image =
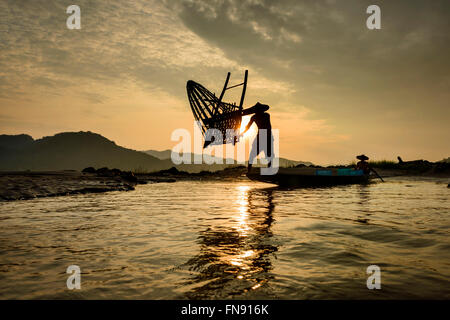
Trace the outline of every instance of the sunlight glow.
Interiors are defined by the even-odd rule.
[[[254,290],[260,287],[261,287],[261,283],[259,283],[255,285],[251,288]]]
[[[252,125],[252,126],[243,136],[244,139],[247,139],[257,134],[257,130],[256,125]],[[241,134],[245,129],[245,128],[250,121],[251,116],[243,116],[242,119],[241,123],[240,132]]]
[[[237,220],[238,224],[236,228],[238,232],[239,232],[241,236],[246,236],[250,228],[247,221],[248,217],[248,190],[251,188],[248,186],[238,186],[239,196],[236,202],[238,206],[237,208],[239,212],[239,215],[236,220]]]
[[[239,267],[243,270],[247,270],[250,269],[249,264],[250,264],[252,260],[251,258],[256,255],[256,254],[254,250],[247,250],[238,255],[234,256],[230,261],[230,264]]]

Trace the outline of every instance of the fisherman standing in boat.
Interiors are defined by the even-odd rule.
[[[254,106],[246,110],[249,113],[254,113],[250,120],[245,129],[241,134],[242,135],[246,133],[249,130],[253,123],[257,123],[256,124],[258,128],[258,133],[253,142],[251,151],[249,156],[248,165],[248,172],[250,172],[254,161],[261,151],[264,151],[265,156],[268,161],[268,167],[271,167],[273,158],[274,156],[272,150],[273,143],[274,139],[273,140],[272,130],[269,113],[265,112],[269,109],[269,106],[257,102]]]

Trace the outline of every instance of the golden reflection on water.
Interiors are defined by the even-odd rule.
[[[238,193],[238,197],[236,201],[237,209],[237,224],[234,228],[239,232],[240,236],[245,237],[247,234],[250,228],[248,224],[249,204],[248,195],[250,188],[249,186],[237,186]]]
[[[213,295],[217,297],[218,292],[223,292],[224,298],[234,294],[238,296],[250,291],[259,289],[272,278],[269,272],[272,268],[271,258],[278,248],[271,243],[272,233],[270,229],[274,220],[272,216],[274,208],[272,197],[273,188],[265,189],[259,189],[244,185],[236,186],[236,198],[231,208],[232,222],[225,225],[213,225],[202,231],[199,236],[201,246],[200,253],[188,261],[189,270],[196,272],[194,278],[188,281],[188,285],[194,285],[192,290],[186,294],[189,299],[201,299]],[[194,284],[204,284],[200,286]]]

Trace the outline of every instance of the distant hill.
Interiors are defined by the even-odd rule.
[[[0,171],[20,171],[24,170],[39,171],[66,170],[81,170],[87,167],[101,168],[102,167],[117,168],[122,170],[143,171],[149,172],[167,169],[174,166],[171,160],[171,150],[158,151],[148,150],[144,152],[128,149],[117,145],[112,141],[96,133],[79,131],[81,132],[65,132],[35,140],[30,136],[25,134],[17,135],[0,135]],[[212,171],[221,170],[236,164],[226,164],[225,159],[223,164],[184,164],[177,166],[180,171],[198,172],[204,170]],[[301,163],[308,165],[312,163],[296,161],[280,158],[280,166],[284,167],[297,165]],[[205,154],[211,161],[219,159]],[[193,163],[194,155],[190,154]]]
[[[30,136],[25,134],[21,134],[19,135],[0,135],[0,148],[2,148],[6,150],[19,150],[31,145],[34,141],[34,139]]]
[[[121,147],[104,137],[98,134],[90,132],[66,132],[36,140],[27,135],[0,135],[0,170],[4,171],[27,170],[37,171],[48,170],[64,170],[68,169],[81,170],[86,167],[91,166],[97,168],[102,167],[117,168],[123,170],[155,171],[169,168],[173,166],[170,160],[161,160],[145,153]]]
[[[235,162],[231,159],[223,158],[223,164],[216,164],[210,165],[204,164],[183,164],[178,166],[180,170],[184,170],[193,172],[197,172],[203,170],[215,171],[216,170],[221,170],[227,167],[232,166],[232,164],[226,164],[227,160]],[[144,152],[157,158],[163,160],[171,159],[171,155],[172,151],[170,150],[156,151],[158,150],[147,150],[142,152]],[[279,158],[279,167],[292,167],[296,166],[300,164],[308,165],[312,165],[312,162],[296,161],[283,158]],[[208,155],[204,155],[204,158],[211,161],[220,160],[220,158]],[[194,155],[195,154],[189,153],[192,163],[193,163]]]
[[[153,150],[149,150],[143,151],[143,152],[159,159],[162,160],[170,159],[172,151],[169,149],[161,151]]]
[[[279,166],[282,167],[294,167],[301,164],[307,166],[313,165],[313,163],[309,162],[292,160],[283,158],[279,158]]]

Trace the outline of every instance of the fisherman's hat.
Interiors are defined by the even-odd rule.
[[[268,110],[269,108],[269,106],[264,104],[262,104],[258,102],[254,105],[254,107],[256,110],[256,112],[264,112]]]
[[[364,154],[356,156],[357,159],[362,160],[368,160],[369,158],[365,155]]]

